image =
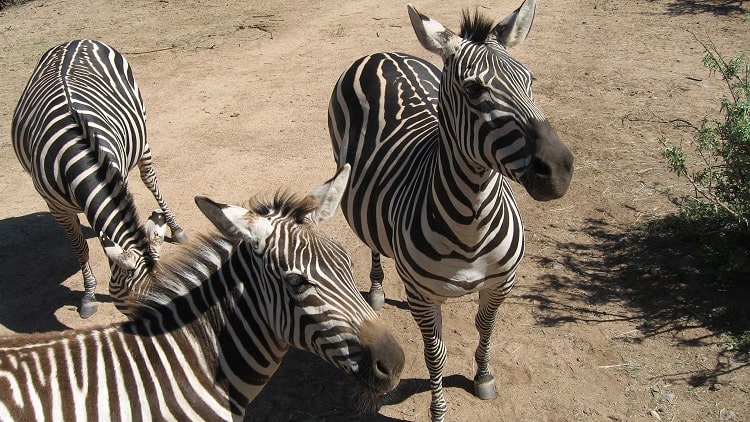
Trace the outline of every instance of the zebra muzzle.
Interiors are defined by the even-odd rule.
[[[574,158],[572,153],[560,139],[555,131],[547,120],[531,120],[528,126],[527,131],[533,139],[534,149],[531,164],[521,179],[521,183],[534,200],[541,201],[547,201],[560,198],[566,193],[572,179]]]
[[[376,393],[385,393],[395,388],[399,383],[405,360],[405,355],[399,343],[379,320],[369,320],[362,323],[360,334],[361,343],[367,353],[366,364],[362,365],[360,371],[357,375],[360,380]]]

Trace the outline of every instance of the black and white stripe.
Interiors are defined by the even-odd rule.
[[[334,366],[357,377],[372,394],[381,394],[397,386],[405,355],[393,336],[387,331],[354,285],[350,258],[338,244],[317,230],[317,223],[331,216],[338,206],[349,169],[307,197],[278,196],[271,202],[252,201],[248,208],[219,204],[205,198],[196,198],[196,203],[221,232],[223,237],[203,237],[189,251],[167,262],[147,282],[147,290],[133,307],[133,321],[94,330],[22,336],[0,340],[0,421],[78,420],[242,421],[245,409],[276,370],[289,346],[312,352]]]
[[[482,16],[465,13],[460,36],[408,6],[412,24],[423,47],[443,57],[443,72],[427,61],[402,53],[380,53],[360,58],[338,79],[329,104],[329,128],[337,164],[351,164],[352,176],[341,206],[352,229],[373,250],[370,301],[376,310],[383,305],[382,274],[379,253],[392,258],[405,285],[410,310],[421,330],[432,393],[431,413],[433,421],[443,421],[447,408],[442,389],[442,374],[447,352],[441,338],[441,303],[448,298],[479,292],[479,307],[475,321],[480,337],[476,353],[475,393],[483,399],[494,397],[494,380],[489,369],[489,346],[497,309],[512,288],[524,250],[523,224],[508,179],[521,183],[535,200],[551,200],[565,194],[572,175],[572,153],[563,145],[531,96],[532,73],[509,55],[507,49],[524,40],[533,20],[535,1],[529,0],[497,26]]]
[[[89,264],[89,251],[76,214],[84,213],[90,225],[105,244],[112,272],[110,293],[116,301],[121,301],[138,280],[134,275],[144,275],[149,269],[142,266],[149,261],[139,258],[149,253],[147,235],[139,226],[136,210],[126,184],[128,172],[138,165],[142,181],[153,194],[172,232],[172,239],[182,242],[188,240],[159,192],[150,149],[146,139],[145,108],[129,64],[121,54],[103,43],[89,40],[76,40],[54,47],[45,53],[34,70],[16,108],[12,122],[12,142],[20,163],[31,176],[36,189],[46,202],[52,215],[66,232],[82,270],[84,281],[84,296],[80,312],[84,318],[96,312],[95,286],[96,281]]]

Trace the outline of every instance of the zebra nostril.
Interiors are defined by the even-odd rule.
[[[386,379],[390,378],[390,370],[387,364],[385,364],[379,360],[375,360],[373,364],[373,372],[377,379]]]
[[[536,175],[544,176],[548,176],[552,174],[552,171],[549,165],[545,162],[538,158],[534,158],[532,166],[533,170]]]

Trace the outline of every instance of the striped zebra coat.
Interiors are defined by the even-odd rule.
[[[138,165],[142,180],[154,196],[175,240],[185,242],[187,238],[160,193],[152,163],[151,150],[146,138],[145,110],[141,95],[129,64],[121,54],[103,43],[89,40],[76,40],[54,47],[45,53],[34,70],[15,110],[12,121],[12,141],[15,152],[22,166],[31,176],[35,187],[47,204],[52,215],[66,232],[78,261],[84,278],[84,295],[79,312],[84,319],[94,314],[97,308],[95,295],[96,279],[90,267],[88,246],[81,230],[77,214],[82,212],[101,241],[110,261],[112,276],[109,288],[110,294],[117,303],[121,302],[148,272],[156,251],[149,250],[149,234],[140,227],[134,203],[127,186],[127,173]]]
[[[253,200],[247,208],[219,204],[205,198],[196,198],[197,205],[222,233],[222,237],[203,238],[184,255],[164,264],[147,283],[148,290],[137,305],[133,321],[98,329],[22,336],[0,340],[0,421],[81,421],[104,420],[212,421],[225,420],[242,421],[245,409],[277,369],[289,346],[309,351],[360,380],[370,394],[382,394],[397,385],[404,362],[403,350],[360,294],[353,281],[350,258],[338,244],[321,233],[315,226],[336,212],[349,168],[307,197],[277,196],[272,202]]]
[[[531,89],[532,74],[509,54],[507,49],[523,41],[531,28],[535,9],[535,0],[529,0],[497,25],[477,12],[473,16],[465,12],[460,35],[452,32],[408,5],[409,16],[421,45],[443,58],[443,71],[425,60],[403,53],[378,53],[361,58],[342,74],[332,93],[328,113],[330,133],[338,166],[351,165],[352,173],[341,207],[353,231],[373,250],[370,301],[376,309],[383,305],[381,254],[393,258],[407,294],[409,308],[422,334],[432,394],[431,413],[433,421],[443,421],[447,408],[441,384],[447,349],[442,340],[441,304],[448,298],[479,292],[479,307],[475,320],[480,339],[476,351],[475,394],[484,400],[495,396],[494,379],[489,368],[489,345],[498,307],[511,290],[524,249],[523,223],[508,181],[518,181],[535,200],[552,200],[565,194],[573,172],[573,158],[533,100]]]

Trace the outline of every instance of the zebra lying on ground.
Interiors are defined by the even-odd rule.
[[[408,6],[411,22],[422,46],[443,58],[443,72],[423,59],[400,53],[377,53],[357,60],[338,80],[330,101],[328,117],[335,158],[339,166],[350,164],[353,171],[341,206],[352,229],[372,250],[370,302],[376,310],[383,306],[381,254],[392,258],[405,286],[409,308],[421,331],[432,393],[431,412],[433,421],[443,421],[447,407],[442,386],[446,348],[442,340],[441,304],[447,299],[479,291],[479,308],[474,321],[480,337],[476,352],[475,394],[484,399],[495,397],[495,384],[489,368],[489,345],[498,307],[510,291],[525,247],[522,220],[507,179],[518,181],[536,201],[559,198],[566,193],[573,173],[573,157],[532,99],[532,73],[510,56],[507,49],[523,41],[531,28],[535,9],[535,0],[526,0],[522,6],[497,25],[477,12],[473,17],[465,11],[460,36]]]
[[[96,312],[98,304],[95,295],[96,279],[90,267],[88,246],[81,229],[77,214],[83,212],[92,228],[104,245],[109,258],[112,276],[108,291],[116,302],[122,301],[149,271],[147,255],[148,237],[139,226],[133,201],[126,184],[128,172],[137,165],[143,182],[153,194],[171,230],[173,239],[182,243],[187,241],[187,237],[159,192],[149,144],[146,139],[145,108],[129,64],[121,54],[103,43],[89,40],[76,40],[54,47],[44,54],[32,74],[15,110],[12,121],[12,143],[21,165],[31,175],[35,188],[46,202],[52,215],[67,234],[82,271],[84,282],[84,294],[79,311],[81,317],[88,318]]]
[[[134,303],[134,320],[100,329],[12,337],[0,340],[0,421],[57,420],[167,420],[190,421],[242,420],[246,407],[273,374],[290,346],[311,352],[357,378],[374,394],[386,393],[397,385],[404,362],[403,350],[358,291],[352,278],[351,259],[338,244],[318,231],[317,223],[335,214],[350,170],[346,166],[336,177],[304,198],[278,194],[270,203],[252,199],[248,208],[220,204],[198,196],[195,203],[221,232],[223,237],[204,237],[182,257],[161,264],[140,303]]]

